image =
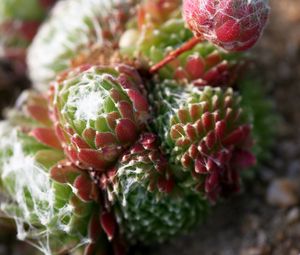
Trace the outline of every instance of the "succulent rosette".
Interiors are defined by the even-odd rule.
[[[72,66],[72,60],[78,56],[81,51],[89,51],[89,47],[95,44],[99,46],[105,46],[108,48],[115,48],[115,45],[121,35],[127,20],[130,14],[130,11],[135,1],[120,0],[110,0],[106,1],[92,0],[69,0],[67,1],[59,1],[53,9],[49,18],[43,25],[39,31],[29,50],[27,61],[29,66],[29,74],[34,83],[39,90],[47,90],[49,81],[54,80],[57,74]]]
[[[56,131],[61,143],[64,148],[66,154],[74,164],[83,169],[102,171],[113,164],[123,151],[135,142],[139,134],[145,127],[150,116],[148,103],[146,97],[142,94],[143,90],[143,83],[137,71],[132,67],[124,65],[120,65],[113,67],[107,67],[95,66],[89,67],[84,66],[68,73],[66,77],[60,80],[52,86],[53,95],[51,100],[53,105],[53,111],[56,121]]]
[[[160,149],[158,137],[152,133],[145,133],[140,136],[138,141],[122,155],[116,166],[109,171],[106,175],[102,175],[98,180],[100,186],[108,191],[108,199],[114,204],[117,220],[120,226],[120,230],[130,244],[142,243],[143,244],[151,244],[165,241],[176,235],[182,234],[191,229],[192,226],[199,223],[205,219],[208,209],[208,205],[206,201],[197,194],[189,191],[180,189],[177,185],[175,175],[174,177],[172,167],[169,163],[167,158]]]
[[[187,174],[186,180],[182,181],[187,186],[193,185],[195,189],[205,194],[205,196],[214,201],[220,196],[225,197],[230,193],[239,191],[240,183],[239,173],[242,168],[250,166],[255,163],[255,158],[251,151],[251,147],[253,143],[251,137],[251,127],[243,110],[240,103],[240,97],[230,88],[219,88],[205,87],[201,89],[192,86],[185,88],[181,88],[174,81],[166,80],[156,84],[151,99],[155,106],[157,118],[154,121],[154,127],[160,135],[163,142],[163,145],[174,163],[182,165],[183,169]]]
[[[269,8],[266,0],[219,0],[215,1],[211,0],[185,0],[183,3],[183,15],[186,22],[189,27],[197,37],[203,38],[212,42],[226,50],[231,51],[243,51],[252,47],[258,40],[264,28],[268,18],[269,12]]]
[[[173,195],[163,194],[158,198],[152,193],[148,191],[142,186],[133,186],[128,190],[128,194],[126,197],[126,204],[121,204],[116,211],[117,220],[120,226],[121,232],[125,237],[129,244],[139,244],[148,245],[166,242],[179,235],[184,235],[193,228],[197,226],[205,220],[208,212],[208,206],[205,200],[195,194],[186,194],[183,192],[178,191],[178,193]]]
[[[101,176],[98,182],[101,187],[107,190],[109,200],[113,202],[116,200],[122,201],[124,197],[125,187],[128,185],[122,184],[124,180],[127,184],[130,178],[137,185],[143,186],[147,190],[158,194],[163,193],[171,193],[175,184],[172,171],[167,158],[163,153],[159,147],[159,139],[154,133],[143,133],[131,147],[123,153],[117,165],[110,169],[109,168],[108,174]]]

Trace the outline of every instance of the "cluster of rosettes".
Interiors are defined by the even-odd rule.
[[[84,66],[64,74],[52,86],[50,90],[50,102],[55,122],[55,129],[59,142],[56,147],[62,146],[66,155],[77,167],[91,171],[105,172],[108,168],[114,165],[122,153],[137,141],[140,133],[144,132],[150,117],[150,109],[147,100],[143,94],[145,90],[142,80],[134,68],[124,65],[119,65],[114,68],[97,66]],[[156,88],[152,94],[153,105],[158,117],[154,118],[154,122],[161,137],[163,145],[167,144],[166,150],[171,157],[171,162],[176,163],[180,162],[184,170],[191,169],[192,176],[196,181],[196,189],[207,194],[210,199],[215,200],[229,191],[237,191],[239,186],[239,170],[254,163],[254,157],[249,151],[252,145],[250,133],[251,129],[240,107],[240,97],[230,89],[225,89],[206,87],[202,89],[196,87],[184,89],[180,88],[178,84],[166,81],[161,84],[155,84]],[[131,148],[131,152],[141,148],[149,156],[144,143]],[[137,158],[143,160],[142,153]],[[146,180],[150,181],[150,177],[145,175]],[[150,136],[146,141],[151,141]],[[127,158],[123,156],[122,161]]]
[[[191,85],[185,88],[175,81],[153,84],[153,91],[148,93],[152,107],[149,106],[146,96],[146,88],[142,79],[134,68],[126,65],[116,65],[115,67],[86,65],[66,72],[60,76],[50,89],[49,103],[55,126],[55,134],[59,141],[57,148],[62,147],[67,158],[79,168],[87,171],[107,196],[109,206],[117,215],[121,230],[126,237],[133,242],[146,242],[146,232],[151,241],[162,241],[186,229],[191,225],[183,223],[180,228],[165,230],[164,234],[155,235],[153,227],[159,219],[152,217],[153,223],[141,238],[142,224],[148,224],[146,220],[137,227],[136,220],[142,218],[142,212],[133,213],[132,209],[142,198],[146,198],[145,205],[149,205],[148,199],[156,203],[160,215],[164,214],[158,203],[163,203],[165,208],[166,200],[172,200],[172,196],[176,196],[179,188],[181,196],[194,196],[196,190],[201,192],[194,197],[199,201],[195,205],[194,218],[205,206],[203,201],[205,197],[213,201],[238,191],[240,182],[239,171],[244,167],[254,164],[254,157],[249,151],[251,144],[250,127],[240,107],[239,97],[230,89],[226,89],[206,87],[202,89]],[[182,218],[186,223],[186,208],[194,206],[186,202],[184,207],[177,206],[177,213],[182,214]],[[159,134],[147,133],[152,121],[154,125],[154,132]],[[162,141],[162,151],[159,145]],[[192,174],[187,174],[188,169]],[[206,195],[201,197],[201,193]]]
[[[30,93],[23,105],[22,110],[11,114],[10,122],[17,127],[29,143],[23,151],[34,156],[34,164],[39,164],[49,175],[50,190],[54,201],[54,223],[61,223],[58,228],[73,237],[60,247],[59,237],[52,234],[53,229],[43,225],[43,219],[38,219],[38,224],[45,227],[40,231],[52,236],[57,248],[75,251],[77,242],[84,246],[84,254],[107,254],[113,249],[116,255],[124,255],[123,241],[132,244],[151,244],[165,241],[188,230],[204,218],[210,205],[240,190],[240,171],[255,164],[255,157],[251,151],[254,142],[251,134],[252,128],[250,120],[242,106],[239,94],[233,88],[243,62],[238,54],[222,51],[241,51],[253,45],[257,40],[267,19],[268,9],[265,0],[235,0],[213,1],[189,0],[183,1],[183,17],[181,17],[181,1],[161,0],[144,0],[136,7],[136,1],[65,0],[57,4],[48,23],[44,25],[32,46],[28,57],[31,77],[34,81],[43,85],[52,80],[47,96]],[[46,204],[50,202],[41,201],[37,200],[37,204]],[[10,193],[17,193],[17,186]],[[184,19],[191,30],[185,27]],[[8,179],[8,186],[13,181]]]

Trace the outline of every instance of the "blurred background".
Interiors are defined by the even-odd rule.
[[[271,19],[263,37],[258,44],[252,51],[258,76],[262,78],[268,97],[273,101],[275,109],[280,117],[280,122],[275,124],[278,135],[272,153],[271,159],[258,169],[258,179],[245,187],[245,192],[222,205],[216,207],[206,223],[197,230],[187,236],[179,238],[170,243],[137,252],[138,254],[175,255],[194,255],[198,254],[209,255],[300,255],[300,249],[300,108],[299,104],[300,100],[300,0],[287,0],[283,1],[274,0],[270,1],[272,9]],[[0,99],[1,117],[5,107],[13,104],[16,97],[23,89],[29,87],[30,83],[22,73],[15,74],[11,64],[1,58],[0,63]],[[0,228],[0,255],[18,255],[35,254],[31,247],[14,239],[15,234],[13,228],[9,223]]]

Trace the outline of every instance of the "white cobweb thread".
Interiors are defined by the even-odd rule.
[[[118,169],[118,180],[119,184],[114,186],[114,191],[113,191],[117,196],[120,194],[122,195],[121,200],[121,205],[124,207],[128,206],[127,205],[127,199],[129,195],[137,189],[142,188],[140,187],[144,188],[146,187],[142,187],[141,174],[142,174],[144,170],[143,168],[139,167],[136,166],[136,162],[132,161]],[[145,178],[148,176],[144,176]]]
[[[73,208],[67,204],[58,210],[55,206],[55,195],[49,175],[45,169],[35,161],[34,156],[25,154],[21,143],[18,138],[18,131],[14,129],[12,131],[10,126],[5,122],[0,124],[0,147],[1,151],[0,158],[0,173],[5,192],[8,193],[9,200],[1,203],[1,210],[5,212],[9,218],[14,218],[17,229],[17,235],[18,239],[28,242],[46,255],[50,255],[55,253],[55,248],[60,248],[64,246],[63,239],[55,235],[68,237],[68,224],[63,222],[64,219],[71,216]],[[73,249],[76,249],[90,241],[80,236],[79,241]],[[56,237],[54,246],[53,240]],[[57,241],[62,243],[56,243]]]
[[[106,98],[110,96],[109,91],[104,88],[102,84],[105,79],[112,76],[108,74],[92,74],[97,69],[93,67],[90,72],[85,73],[81,78],[81,79],[77,86],[73,86],[68,88],[69,95],[66,103],[63,109],[63,112],[68,112],[71,108],[74,112],[74,116],[76,120],[83,120],[89,122],[87,123],[89,126],[91,120],[95,121],[101,116],[106,117],[103,111],[104,105]]]

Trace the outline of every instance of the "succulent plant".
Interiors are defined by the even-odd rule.
[[[123,201],[124,195],[129,184],[125,185],[125,183],[132,181],[134,185],[138,185],[143,187],[150,192],[159,194],[164,192],[167,193],[171,193],[175,183],[172,176],[173,174],[167,158],[164,156],[159,147],[159,139],[154,133],[142,133],[136,143],[123,153],[119,160],[117,165],[109,169],[107,173],[98,175],[95,171],[95,177],[99,186],[107,192],[109,200],[113,202],[117,201]]]
[[[243,51],[249,49],[256,43],[262,32],[268,19],[269,9],[267,2],[267,0],[231,0],[218,1],[208,0],[183,0],[183,15],[186,22],[189,27],[197,37],[203,38],[212,42],[228,51]]]
[[[250,113],[252,112],[258,126],[267,124],[258,118],[253,105],[257,98],[236,84],[243,61],[242,55],[234,52],[245,50],[255,43],[264,27],[269,11],[265,0],[183,1],[183,18],[182,13],[182,1],[160,0],[127,1],[123,0],[65,0],[57,3],[48,21],[44,24],[30,48],[28,58],[30,75],[38,91],[47,89],[48,93],[28,92],[23,94],[17,102],[16,107],[8,112],[8,121],[0,125],[0,187],[11,200],[2,204],[2,209],[16,219],[20,239],[32,239],[38,248],[45,254],[125,255],[126,245],[149,245],[170,240],[173,236],[183,234],[198,223],[204,220],[212,204],[240,190],[241,171],[255,163],[256,159],[252,152],[254,143]],[[247,95],[241,100],[238,90]]]
[[[142,80],[134,68],[124,65],[118,65],[113,68],[97,66],[89,67],[85,66],[70,72],[63,78],[53,85],[53,95],[52,99],[53,109],[56,121],[56,130],[66,154],[74,164],[81,168],[86,169],[102,171],[114,163],[123,151],[135,142],[139,134],[145,127],[146,123],[149,118],[149,106],[146,98],[142,93],[143,87]]]
[[[54,80],[57,74],[72,66],[72,59],[78,57],[79,52],[88,50],[90,46],[96,44],[110,48],[114,48],[119,39],[124,28],[123,27],[130,14],[129,12],[135,1],[133,0],[110,0],[106,1],[92,0],[69,0],[67,1],[61,1],[56,4],[47,22],[42,26],[29,50],[28,59],[29,70],[30,76],[39,90],[47,90],[49,81]]]
[[[103,205],[103,201],[101,201],[101,195],[97,186],[87,172],[79,169],[67,160],[65,160],[58,163],[50,169],[50,176],[53,181],[53,186],[55,197],[54,206],[60,210],[64,210],[68,207],[72,207],[72,211],[63,218],[69,217],[69,219],[63,219],[65,225],[65,235],[70,235],[77,234],[78,242],[82,242],[84,238],[88,238],[89,240],[84,246],[85,254],[93,254],[101,252],[107,255],[108,245],[108,239],[113,240],[115,232],[108,229],[115,225],[106,219],[109,217],[113,219],[111,213],[107,212]],[[65,250],[70,250],[70,247],[66,247]]]
[[[126,199],[126,204],[120,204],[116,212],[118,224],[120,224],[121,232],[126,238],[129,244],[137,244],[137,243],[146,245],[160,243],[167,241],[176,236],[186,234],[186,232],[203,222],[206,217],[207,211],[207,202],[202,198],[195,194],[186,194],[179,192],[173,195],[162,194],[159,198],[145,188],[141,186],[136,187],[132,186],[133,189],[129,189]]]
[[[160,83],[156,83],[154,91],[151,95],[151,101],[156,107],[156,116],[160,116],[154,120],[154,128],[160,135],[166,150],[175,164],[181,164],[187,176],[182,182],[185,185],[194,185],[196,189],[203,193],[210,199],[214,201],[220,196],[226,196],[230,193],[238,191],[240,182],[239,173],[240,169],[251,165],[255,163],[255,158],[250,151],[252,144],[251,133],[251,126],[248,122],[246,117],[240,104],[240,97],[230,88],[225,89],[208,87],[200,88],[193,87],[181,88],[174,82],[167,79]]]
[[[203,43],[195,46],[193,50],[188,51],[180,56],[170,64],[169,70],[172,70],[173,74],[171,78],[176,80],[178,83],[191,84],[198,87],[209,86],[215,86],[219,87],[228,86],[233,86],[238,78],[240,69],[242,68],[244,64],[242,59],[238,55],[232,54],[224,54],[209,43]]]
[[[197,194],[188,191],[184,191],[177,187],[172,168],[167,159],[160,149],[158,137],[152,133],[144,133],[134,145],[123,154],[115,167],[110,170],[107,174],[101,176],[98,180],[99,185],[108,192],[108,197],[115,205],[116,216],[122,233],[130,244],[142,243],[143,244],[151,244],[168,240],[173,236],[185,233],[189,229],[196,224],[204,220],[207,213],[208,207],[207,203]]]

